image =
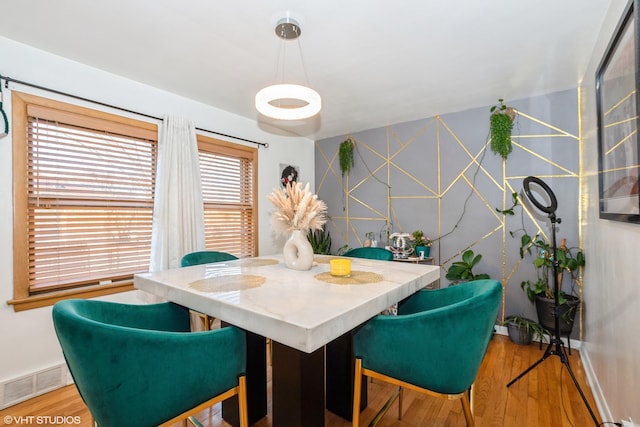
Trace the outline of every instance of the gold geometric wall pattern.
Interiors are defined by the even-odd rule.
[[[520,288],[521,280],[536,279],[531,260],[519,260],[519,239],[513,239],[509,233],[525,226],[530,234],[541,232],[543,236],[550,237],[550,220],[525,206],[513,216],[505,216],[495,210],[511,206],[511,194],[522,190],[522,180],[529,175],[538,176],[552,188],[558,199],[558,215],[563,221],[558,227],[558,238],[566,237],[571,246],[579,246],[580,163],[579,94],[576,89],[508,103],[518,111],[513,133],[513,150],[507,161],[490,151],[488,133],[489,107],[468,110],[349,134],[316,142],[316,193],[329,207],[327,229],[331,234],[334,253],[344,244],[354,247],[362,246],[367,232],[374,232],[383,247],[386,243],[386,230],[409,232],[419,228],[435,241],[431,250],[437,264],[444,268],[440,284],[447,286],[444,271],[468,248],[484,256],[475,273],[487,273],[502,282],[505,290],[501,315],[522,314],[535,318],[534,309]],[[356,142],[355,163],[349,175],[342,178],[338,163],[338,144],[348,136]]]

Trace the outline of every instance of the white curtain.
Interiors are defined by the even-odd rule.
[[[159,132],[155,196],[152,233],[150,271],[160,271],[165,269],[179,267],[182,256],[187,253],[205,249],[204,216],[197,143],[194,124],[189,120],[177,117],[165,116]]]

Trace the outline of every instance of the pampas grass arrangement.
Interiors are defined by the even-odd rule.
[[[289,182],[284,189],[274,189],[272,193],[266,197],[272,202],[276,209],[271,218],[274,231],[281,234],[288,234],[294,230],[300,230],[305,234],[310,230],[321,230],[326,221],[326,215],[327,207],[325,203],[317,198],[317,196],[309,191],[309,182],[303,188],[301,183],[294,182],[293,185]]]

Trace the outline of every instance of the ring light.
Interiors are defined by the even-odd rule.
[[[557,200],[553,192],[547,184],[537,177],[530,176],[524,179],[523,184],[525,193],[531,202],[540,210],[548,214],[551,214],[555,212],[557,208]],[[530,190],[530,185],[532,182],[540,186],[547,194],[551,203],[547,206],[537,200],[536,199]]]

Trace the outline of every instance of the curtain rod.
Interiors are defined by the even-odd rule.
[[[144,117],[160,121],[162,121],[162,118],[131,110],[83,97],[49,88],[23,81],[18,80],[7,76],[1,75],[0,79],[5,80],[5,88],[8,88],[8,83],[11,82],[50,92],[53,93],[96,104]],[[267,143],[259,142],[247,139],[202,128],[196,127],[195,130],[210,133],[254,144],[268,148],[269,144]]]

